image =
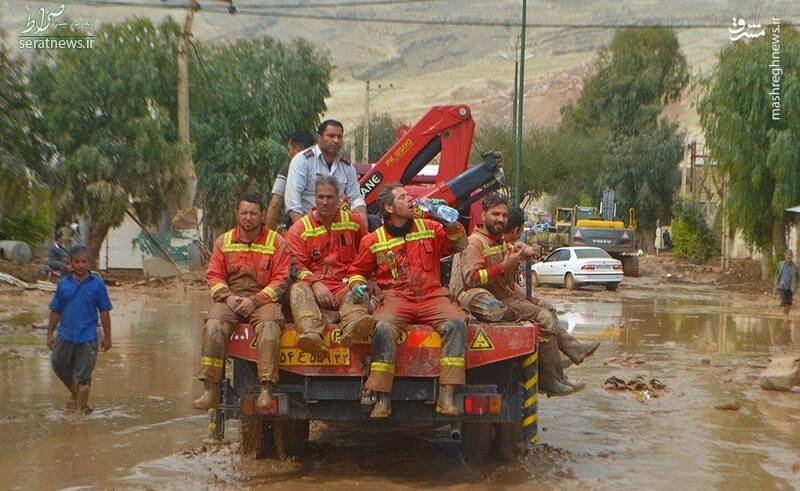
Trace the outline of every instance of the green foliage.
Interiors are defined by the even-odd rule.
[[[726,208],[732,227],[741,231],[747,242],[763,250],[765,257],[782,253],[783,242],[782,231],[786,208],[800,203],[800,95],[800,36],[795,29],[783,28],[779,31],[780,49],[779,72],[770,68],[773,52],[771,42],[775,34],[768,29],[767,37],[752,41],[731,43],[719,54],[719,61],[713,72],[704,82],[704,93],[699,100],[698,111],[712,157],[719,162],[720,169],[726,178]],[[772,75],[780,76],[781,115],[779,120],[772,120]]]
[[[678,98],[688,82],[687,64],[674,31],[666,28],[630,29],[617,31],[608,47],[600,51],[596,74],[585,82],[581,95],[574,105],[565,108],[563,125],[585,133],[595,131],[598,127],[605,128],[615,135],[634,135],[655,125],[664,105]]]
[[[93,49],[63,50],[36,53],[33,61],[31,87],[41,111],[40,123],[48,141],[55,145],[59,162],[55,187],[55,205],[59,212],[68,216],[87,215],[94,230],[103,231],[100,236],[91,236],[88,245],[95,255],[108,227],[121,224],[128,206],[133,206],[138,216],[146,223],[153,223],[159,219],[171,198],[179,193],[183,183],[178,174],[179,152],[174,121],[176,106],[176,35],[180,27],[169,19],[156,28],[148,19],[136,18],[117,25],[103,24],[96,33],[97,41]],[[71,32],[62,28],[60,34]]]
[[[695,204],[691,202],[676,202],[673,209],[674,215],[671,235],[674,246],[674,256],[687,259],[691,262],[698,264],[704,263],[719,252],[719,245],[716,237],[709,228],[704,218],[702,210]]]
[[[333,68],[329,56],[302,39],[287,45],[267,37],[216,47],[197,46],[201,62],[193,55],[192,60],[192,140],[195,144],[194,160],[198,175],[198,194],[203,203],[206,223],[219,230],[233,225],[233,210],[237,196],[245,192],[256,192],[267,198],[274,176],[287,159],[285,140],[296,129],[315,128],[326,108],[324,99],[330,95],[328,88]]]
[[[33,246],[40,243],[52,233],[51,200],[47,189],[36,189],[27,195],[27,202],[21,206],[15,207],[14,213],[0,215],[0,239],[10,239],[23,241]]]
[[[369,139],[369,155],[368,160],[363,157],[363,122],[359,124],[352,130],[346,132],[350,134],[350,138],[355,148],[355,157],[357,162],[368,162],[373,163],[378,161],[389,149],[397,140],[395,132],[403,123],[398,120],[393,118],[387,112],[370,116]]]
[[[680,182],[679,164],[683,156],[684,133],[678,130],[678,126],[660,122],[657,127],[643,131],[635,136],[624,136],[612,144],[607,157],[606,184],[609,188],[617,190],[618,212],[627,215],[627,209],[635,208],[639,227],[645,230],[655,230],[657,218],[667,222],[671,213],[674,194]]]

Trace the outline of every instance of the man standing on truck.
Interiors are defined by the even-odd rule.
[[[343,138],[343,124],[335,120],[325,120],[318,126],[317,145],[293,156],[287,177],[285,199],[286,208],[293,223],[299,220],[312,209],[315,203],[314,199],[316,178],[321,175],[332,176],[336,178],[352,213],[360,215],[364,223],[367,223],[366,204],[360,189],[356,169],[347,158],[340,154]]]
[[[506,309],[502,320],[511,321],[529,320],[537,322],[540,328],[539,361],[539,390],[552,395],[569,395],[583,388],[582,384],[573,383],[567,380],[561,368],[559,349],[578,365],[598,348],[599,342],[589,344],[578,341],[560,326],[552,306],[537,299],[528,300],[516,283],[520,258],[533,257],[537,252],[532,247],[516,242],[524,223],[524,213],[514,212],[515,223],[509,223],[509,207],[507,198],[499,194],[492,194],[483,199],[483,226],[477,227],[469,237],[467,248],[460,254],[460,272],[463,288],[454,292],[463,307],[469,309],[474,301],[480,301],[481,297],[500,300]],[[511,237],[511,241],[507,243],[503,236]]]
[[[435,411],[447,415],[459,415],[454,399],[455,386],[465,384],[465,359],[466,317],[450,298],[448,290],[440,285],[440,258],[462,250],[466,245],[465,231],[461,223],[443,224],[427,219],[414,219],[415,201],[401,184],[387,184],[379,192],[377,201],[382,212],[384,225],[366,236],[361,242],[358,256],[350,269],[349,286],[354,293],[363,292],[365,282],[373,273],[383,296],[374,315],[377,322],[373,339],[370,372],[364,388],[373,392],[375,402],[370,413],[371,418],[387,418],[391,413],[391,394],[395,369],[396,346],[401,330],[411,324],[428,324],[444,337],[440,360],[439,393]]]
[[[262,224],[263,204],[258,195],[248,194],[240,198],[236,211],[238,226],[217,238],[207,271],[207,280],[214,303],[209,310],[205,324],[199,378],[204,382],[205,390],[202,396],[192,403],[195,409],[211,409],[218,404],[219,386],[224,370],[224,359],[228,340],[237,323],[248,321],[256,332],[256,346],[258,361],[258,378],[262,388],[256,404],[263,409],[271,407],[274,388],[278,380],[280,324],[284,323],[280,303],[287,287],[290,273],[290,256],[282,237]]]
[[[318,176],[315,185],[315,208],[291,226],[285,237],[297,270],[298,281],[292,284],[289,291],[289,298],[294,321],[299,331],[298,346],[305,351],[316,354],[324,354],[325,348],[323,343],[324,325],[321,308],[336,312],[340,315],[343,335],[340,344],[348,347],[353,340],[369,334],[375,326],[375,319],[368,315],[365,298],[356,302],[355,293],[349,290],[343,280],[347,278],[348,269],[356,257],[361,240],[368,233],[362,218],[339,208],[340,186],[335,176]]]
[[[289,167],[289,161],[297,154],[313,146],[314,140],[310,132],[306,130],[298,130],[291,134],[286,145],[289,160],[283,165],[276,176],[271,193],[271,199],[268,206],[266,214],[266,226],[273,230],[278,230],[284,204],[284,200],[287,178]]]

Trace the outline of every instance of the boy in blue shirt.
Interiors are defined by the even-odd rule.
[[[51,351],[51,360],[55,373],[68,389],[71,395],[66,411],[72,413],[88,414],[91,410],[88,406],[88,401],[91,379],[97,356],[97,333],[98,311],[104,334],[100,348],[105,352],[111,348],[111,329],[109,312],[112,307],[105,284],[99,276],[89,271],[89,251],[83,246],[75,246],[70,251],[70,262],[72,273],[64,277],[58,284],[57,289],[50,304],[50,314],[47,338],[47,344]]]

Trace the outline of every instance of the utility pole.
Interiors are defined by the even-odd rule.
[[[190,144],[190,119],[189,96],[189,39],[191,35],[195,10],[198,8],[196,0],[189,0],[189,9],[187,13],[182,32],[178,35],[177,46],[178,90],[177,95],[177,117],[179,142],[183,147],[181,154],[181,172],[186,184],[186,188],[179,202],[179,208],[186,209],[193,207],[197,184],[197,177],[194,169]]]
[[[515,71],[514,74],[513,107],[512,114],[512,128],[516,139],[517,129],[517,121],[518,101],[519,93],[518,95],[519,83],[519,63],[520,59],[519,55],[520,37],[517,35],[514,54],[515,55],[514,64]]]
[[[370,110],[369,105],[370,101],[370,97],[369,93],[370,89],[370,83],[367,79],[365,89],[364,116],[363,131],[362,135],[363,139],[362,146],[362,159],[364,163],[369,163],[369,137],[370,115]]]
[[[513,200],[515,206],[519,206],[521,202],[521,171],[523,144],[522,140],[523,128],[523,109],[524,87],[525,50],[526,36],[527,0],[523,0],[522,5],[522,20],[520,41],[517,98],[516,150],[515,155],[515,176]]]

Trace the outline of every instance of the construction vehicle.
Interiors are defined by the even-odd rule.
[[[459,439],[465,457],[470,461],[483,461],[492,454],[506,461],[513,460],[526,445],[538,441],[537,372],[538,368],[537,329],[534,323],[523,322],[510,324],[470,323],[468,328],[466,362],[466,383],[455,395],[462,412],[460,416],[445,416],[435,412],[441,339],[438,333],[424,325],[411,326],[401,335],[395,360],[396,374],[392,395],[392,415],[386,420],[370,420],[368,407],[360,404],[371,352],[371,339],[363,339],[348,348],[340,345],[341,332],[337,324],[326,325],[324,340],[329,352],[326,357],[318,358],[300,350],[296,345],[297,333],[292,323],[286,326],[280,338],[280,379],[269,411],[261,411],[255,404],[259,389],[256,374],[255,332],[247,324],[238,325],[228,341],[228,372],[221,385],[219,408],[210,411],[210,435],[220,440],[224,435],[225,421],[239,418],[242,451],[254,457],[275,455],[281,459],[301,454],[308,442],[310,421],[315,420],[361,427],[427,429],[450,425],[452,439]],[[469,210],[479,204],[480,197],[502,185],[502,170],[498,155],[491,152],[484,154],[482,163],[468,167],[474,124],[468,106],[434,106],[372,167],[367,170],[361,180],[361,189],[372,208],[382,184],[400,181],[417,197],[442,198],[465,215],[463,219],[469,222]],[[434,178],[416,179],[420,170],[440,154],[438,172]]]
[[[600,208],[581,206],[570,208],[556,208],[554,215],[554,225],[547,232],[539,233],[534,236],[534,242],[542,247],[544,254],[558,247],[579,246],[592,246],[601,248],[623,263],[623,271],[626,276],[639,276],[639,259],[637,252],[635,231],[636,227],[636,216],[634,208],[628,209],[628,225],[617,219],[617,205],[614,191],[607,190],[603,194],[603,198]]]

